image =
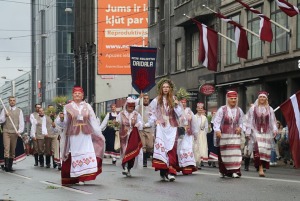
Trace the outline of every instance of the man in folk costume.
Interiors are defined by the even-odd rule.
[[[178,139],[177,150],[179,169],[184,175],[193,174],[191,173],[197,170],[193,150],[193,140],[194,136],[193,136],[191,124],[192,124],[192,118],[194,114],[193,113],[189,107],[187,107],[187,99],[183,99],[179,101],[181,102],[183,108],[183,112],[179,119],[178,135],[179,135]]]
[[[227,103],[226,105],[220,107],[217,112],[214,121],[215,140],[215,144],[218,148],[219,173],[219,175],[222,179],[225,176],[231,176],[234,178],[239,178],[241,175],[240,169],[242,160],[242,155],[240,146],[241,142],[242,120],[244,115],[241,109],[237,106],[238,100],[238,96],[237,92],[233,91],[228,91],[226,95]]]
[[[120,155],[119,151],[114,149],[116,131],[114,126],[115,120],[118,114],[116,111],[116,104],[111,104],[111,112],[107,113],[107,114],[101,124],[101,128],[106,141],[106,149],[104,155],[106,157],[111,157],[112,159],[112,164],[116,164],[116,159],[120,157]]]
[[[82,88],[76,85],[73,89],[73,101],[64,106],[63,117],[64,118],[58,117],[54,120],[56,124],[64,129],[61,138],[60,143],[62,163],[61,171],[62,185],[75,184],[77,183],[83,186],[85,181],[94,180],[102,171],[102,163],[105,147],[105,139],[101,132],[101,128],[97,121],[96,116],[91,106],[83,100],[84,96],[84,92]]]
[[[197,102],[197,109],[196,107],[197,112],[193,117],[193,123],[192,121],[194,137],[195,135],[193,146],[193,150],[195,157],[196,163],[199,169],[201,169],[201,166],[204,166],[203,162],[208,162],[208,151],[207,138],[208,126],[208,122],[207,118],[204,114],[204,104],[199,102],[198,104]]]
[[[37,119],[39,116],[39,112],[38,114],[40,107],[41,109],[41,105],[39,104],[35,104],[35,111],[31,114],[30,115],[31,130],[30,135],[33,146],[33,154],[35,161],[34,166],[38,166],[38,148],[37,141],[32,139],[33,138],[32,127],[32,126],[36,124]]]
[[[176,167],[178,166],[177,153],[177,135],[178,119],[181,115],[183,110],[177,99],[173,95],[174,85],[172,81],[168,79],[164,78],[158,82],[158,95],[150,104],[151,109],[149,122],[156,125],[156,136],[154,146],[154,151],[152,165],[156,171],[160,169],[160,174],[161,180],[165,180],[174,181],[176,173]]]
[[[13,163],[14,160],[18,160],[19,159],[14,157],[18,156],[20,160],[21,156],[24,160],[25,155],[23,143],[21,148],[23,153],[22,154],[18,153],[17,155],[16,151],[17,143],[19,137],[24,130],[24,119],[22,110],[20,108],[16,107],[16,100],[14,96],[10,96],[9,99],[9,106],[7,109],[7,113],[4,108],[1,112],[0,117],[0,124],[4,123],[3,124],[3,135],[4,157],[4,168],[6,172],[11,172],[13,171],[12,167]]]
[[[44,167],[44,161],[45,143],[45,135],[47,135],[46,120],[46,119],[43,108],[39,108],[38,114],[40,115],[36,118],[36,120],[34,124],[33,124],[31,128],[31,132],[32,140],[36,142],[37,148],[38,159],[40,164],[40,167]]]
[[[143,146],[143,167],[147,167],[147,158],[153,153],[154,135],[154,131],[153,126],[152,128],[149,122],[148,123],[150,112],[150,107],[149,105],[150,99],[148,94],[143,94],[143,105],[140,105],[136,106],[136,111],[138,111],[141,116],[142,114],[143,122],[143,130],[139,131],[140,135]]]
[[[140,153],[140,151],[143,145],[140,137],[139,130],[143,129],[142,119],[140,115],[135,109],[136,102],[132,97],[128,97],[124,107],[125,109],[119,113],[116,119],[120,126],[120,132],[119,130],[120,140],[120,151],[122,163],[122,167],[123,169],[122,174],[128,177],[132,176],[130,172],[134,165],[138,163],[137,157]]]
[[[53,167],[54,168],[56,168],[57,165],[54,159],[55,152],[57,152],[59,151],[58,140],[57,141],[59,131],[58,130],[54,121],[54,115],[53,117],[50,115],[45,115],[46,121],[46,125],[47,133],[45,136],[45,148],[46,164],[46,168],[50,168],[51,158],[52,155]],[[49,110],[49,105],[48,108]]]
[[[271,153],[272,142],[278,131],[276,124],[276,119],[273,108],[268,104],[268,93],[264,91],[260,91],[258,95],[258,99],[257,99],[252,107],[251,107],[246,115],[245,121],[246,133],[246,137],[252,141],[253,145],[254,164],[258,171],[260,177],[265,177],[264,173],[263,168],[269,169],[269,165]]]

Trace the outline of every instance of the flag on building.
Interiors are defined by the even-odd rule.
[[[209,28],[205,25],[201,23],[196,20],[192,19],[193,22],[195,22],[199,30],[200,35],[199,36],[199,61],[201,61],[204,66],[209,70],[217,72],[218,56],[217,57],[218,49],[218,33],[214,30]]]
[[[248,41],[247,35],[245,29],[239,24],[231,19],[228,18],[224,16],[220,13],[216,13],[216,16],[222,20],[234,26],[235,37],[235,41],[237,52],[237,56],[241,58],[247,59],[248,55],[249,46]]]
[[[284,0],[276,0],[278,7],[285,13],[289,16],[292,17],[298,14],[299,14],[299,9],[295,6]]]
[[[273,33],[272,31],[270,19],[266,16],[257,10],[244,3],[240,0],[234,0],[242,5],[247,9],[256,14],[260,17],[260,29],[259,31],[260,39],[264,41],[271,42],[272,42],[273,37]]]
[[[300,91],[297,92],[297,93],[292,96],[286,101],[282,104],[281,103],[280,108],[287,123],[288,129],[288,135],[290,147],[290,150],[292,154],[294,162],[295,167],[298,168],[300,167],[300,110],[299,112],[300,104]]]

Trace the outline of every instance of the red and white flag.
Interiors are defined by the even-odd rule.
[[[295,6],[284,0],[276,0],[278,7],[285,13],[289,16],[292,17],[298,14],[299,14],[299,9]]]
[[[199,30],[200,35],[199,38],[199,61],[201,61],[203,65],[207,67],[209,69],[207,70],[215,71],[216,73],[217,69],[218,59],[217,55],[218,51],[218,33],[214,30],[209,28],[205,25],[193,19],[191,20],[196,23]]]
[[[264,41],[271,42],[272,42],[273,37],[273,33],[272,31],[270,19],[266,16],[257,10],[244,3],[240,0],[234,0],[244,6],[247,9],[256,14],[260,17],[260,29],[259,31],[260,39]]]
[[[228,18],[224,16],[220,13],[216,13],[216,16],[222,20],[233,25],[234,26],[235,36],[235,41],[237,52],[237,56],[241,58],[247,59],[249,47],[248,40],[246,32],[241,25],[231,19]]]
[[[300,110],[299,112],[300,106],[300,91],[297,92],[297,93],[292,96],[286,101],[282,104],[281,103],[280,108],[282,112],[287,123],[288,129],[288,135],[290,147],[290,150],[292,154],[294,162],[295,167],[298,168],[300,167]]]

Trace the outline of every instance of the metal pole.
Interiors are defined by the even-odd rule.
[[[243,28],[243,29],[252,34],[260,38],[260,36],[254,32],[244,27]],[[217,12],[208,7],[204,5],[202,6],[214,13],[218,13]]]
[[[234,43],[236,42],[232,39],[218,32],[216,33],[221,36],[222,37],[223,37],[228,40]],[[193,19],[191,17],[185,14],[183,14],[184,16],[190,19]]]
[[[87,91],[87,102],[89,102],[90,93],[89,92],[89,56],[88,43],[86,43],[86,52],[87,56],[86,54],[87,64],[87,75],[86,79]]]

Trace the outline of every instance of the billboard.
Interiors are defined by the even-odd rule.
[[[122,1],[110,0],[98,0],[98,48],[98,74],[104,75],[107,74],[117,74],[130,75],[130,54],[129,50],[130,46],[142,46],[147,45],[148,37],[148,0],[126,0]]]

